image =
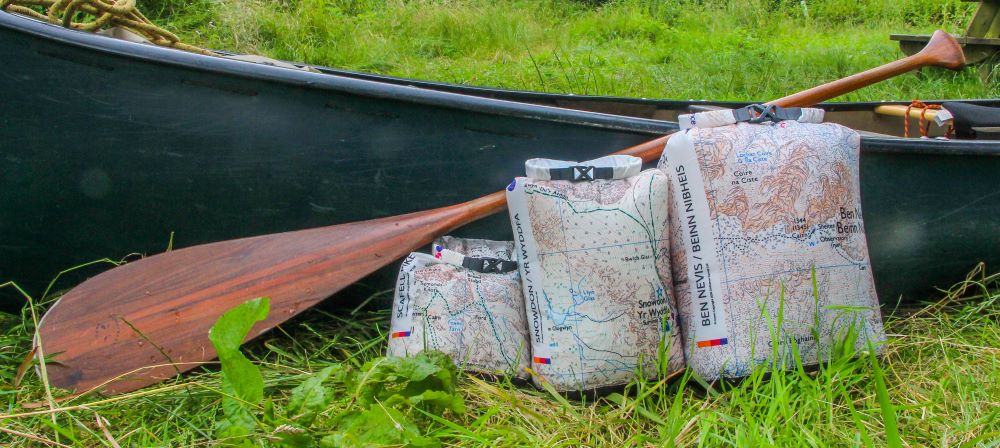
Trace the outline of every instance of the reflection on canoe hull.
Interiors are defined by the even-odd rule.
[[[474,96],[342,76],[304,72],[197,55],[75,32],[0,12],[0,60],[4,61],[5,97],[0,106],[0,279],[12,279],[38,293],[60,269],[103,257],[120,257],[129,252],[162,252],[172,231],[178,247],[234,238],[387,216],[460,202],[492,192],[523,171],[523,160],[532,156],[581,160],[596,157],[677,129],[674,124],[653,119],[601,114],[492,99],[480,89],[468,89]],[[876,279],[883,301],[894,301],[901,293],[913,298],[959,279],[980,260],[1000,267],[1000,186],[993,179],[1000,170],[1000,147],[994,142],[949,142],[866,137],[862,157],[863,207]],[[504,216],[496,216],[459,230],[466,237],[510,238],[509,224]],[[70,286],[101,267],[77,272],[60,285]],[[677,110],[704,103],[660,102],[675,104]],[[514,97],[546,94],[507,92]],[[575,98],[562,96],[563,106]]]

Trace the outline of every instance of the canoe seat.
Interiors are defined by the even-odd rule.
[[[980,77],[985,81],[990,80],[994,65],[1000,60],[1000,0],[981,0],[969,23],[964,37],[956,37],[964,52],[968,64],[979,64]],[[898,41],[901,49],[905,54],[911,55],[921,50],[931,37],[927,35],[913,35],[896,34],[890,35],[890,39]]]
[[[954,36],[963,49],[966,55],[967,63],[972,64],[976,64],[988,61],[992,57],[1000,50],[1000,38],[972,37]],[[889,40],[894,40],[899,42],[904,53],[911,54],[915,53],[925,46],[931,37],[927,35],[891,34]]]
[[[941,105],[953,115],[956,136],[960,138],[989,139],[1000,138],[1000,108],[983,106],[959,102],[945,102]]]

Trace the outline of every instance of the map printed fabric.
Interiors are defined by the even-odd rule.
[[[527,339],[527,327],[520,279],[517,271],[506,273],[480,273],[451,262],[446,254],[457,252],[471,257],[513,260],[513,243],[484,240],[444,237],[432,245],[432,254],[413,253],[403,261],[395,292],[388,350],[389,356],[411,356],[423,350],[438,350],[450,355],[457,365],[471,371],[489,374],[511,374],[525,378],[530,351]]]
[[[526,164],[529,170],[545,167],[584,167],[575,173],[611,172],[610,178],[586,181],[542,180],[531,177],[518,177],[508,188],[507,197],[527,310],[528,330],[532,351],[531,366],[540,377],[533,377],[537,385],[546,380],[559,391],[582,391],[625,384],[635,377],[638,367],[649,377],[656,377],[659,354],[669,352],[669,370],[683,368],[683,356],[677,338],[669,337],[674,329],[669,253],[667,203],[670,179],[655,168],[621,179],[631,173],[617,164],[638,166],[636,157],[581,162],[545,164],[533,159]]]
[[[858,332],[857,349],[865,349],[867,339],[877,345],[885,338],[871,271],[860,206],[858,133],[838,125],[784,121],[779,123],[730,125],[712,128],[695,127],[672,136],[658,166],[671,177],[671,241],[673,278],[687,363],[704,378],[746,376],[756,364],[791,361],[791,352],[796,344],[804,364],[816,364],[851,327]]]

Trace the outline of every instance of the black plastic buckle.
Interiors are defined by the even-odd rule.
[[[482,272],[501,272],[503,260],[497,259],[483,258]]]
[[[575,174],[573,180],[576,181],[590,181],[594,180],[592,170],[596,167],[592,166],[581,166],[574,166],[573,168]]]
[[[549,168],[550,180],[558,180],[574,182],[587,181],[593,181],[597,179],[614,179],[614,168],[610,167],[603,167],[578,165],[560,168]]]
[[[463,267],[482,273],[504,273],[511,272],[517,269],[517,262],[501,259],[484,257],[482,258],[466,257],[463,261]]]
[[[734,117],[736,122],[745,122],[753,124],[757,124],[765,122],[778,122],[786,120],[798,120],[802,114],[801,108],[782,108],[776,105],[756,104],[752,104],[740,109],[733,110]]]
[[[747,107],[750,117],[747,123],[756,124],[762,123],[767,121],[774,122],[780,121],[777,116],[776,113],[777,106],[769,105],[754,104]]]

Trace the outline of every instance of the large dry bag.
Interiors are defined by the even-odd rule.
[[[814,364],[826,358],[834,345],[845,340],[864,350],[870,340],[876,347],[884,338],[863,227],[859,181],[859,134],[843,126],[821,122],[823,112],[818,109],[783,109],[761,106],[735,110],[723,110],[680,116],[682,130],[670,138],[658,167],[671,176],[671,242],[673,278],[688,365],[705,378],[745,376],[755,365],[775,363],[790,365],[797,355],[803,364]]]

